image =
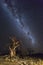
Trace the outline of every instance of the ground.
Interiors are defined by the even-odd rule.
[[[17,57],[15,57],[10,60],[8,56],[7,55],[5,56],[0,56],[0,65],[43,65],[43,59],[37,58],[33,57],[35,58],[29,57],[25,57],[24,59]]]

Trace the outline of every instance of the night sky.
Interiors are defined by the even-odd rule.
[[[30,48],[34,50],[36,52],[38,52],[43,53],[43,1],[41,0],[40,1],[38,0],[33,1],[35,0],[0,0],[0,51],[4,51],[6,47],[7,48],[9,44],[9,36],[16,36],[17,39],[21,40],[24,45],[26,48]]]

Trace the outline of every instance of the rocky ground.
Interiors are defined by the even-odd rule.
[[[0,56],[0,65],[43,65],[43,59],[37,58],[33,57],[35,58],[30,57],[27,57],[23,59],[18,57],[13,58],[10,60],[8,56]]]

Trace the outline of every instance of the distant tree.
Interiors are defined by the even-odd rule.
[[[34,49],[33,51],[30,47],[28,50],[29,54],[30,55],[34,53]]]

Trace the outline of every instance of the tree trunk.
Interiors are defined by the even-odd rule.
[[[16,56],[16,50],[9,48],[10,50],[10,58],[12,58]]]

